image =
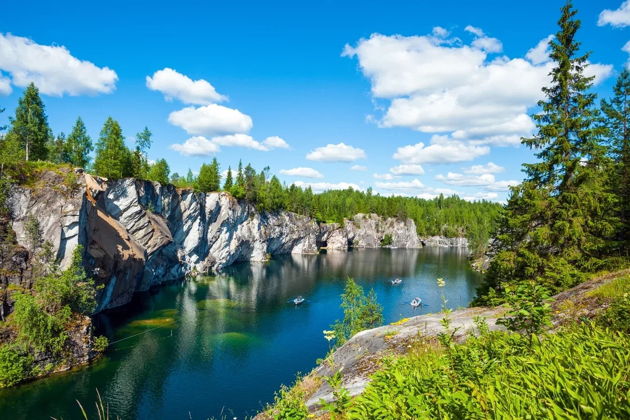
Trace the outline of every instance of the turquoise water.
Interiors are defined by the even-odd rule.
[[[81,413],[75,400],[80,400],[89,411],[93,406],[98,388],[109,408],[111,417],[119,416],[123,419],[176,419],[241,418],[254,414],[271,400],[281,384],[291,384],[298,372],[308,372],[329,348],[321,332],[342,315],[339,304],[345,278],[350,276],[366,288],[374,288],[384,309],[385,322],[390,323],[401,318],[440,310],[440,295],[443,291],[451,308],[466,306],[474,296],[480,277],[469,268],[465,255],[456,250],[424,248],[420,250],[384,249],[355,251],[348,253],[279,257],[265,264],[237,264],[219,276],[167,286],[134,302],[132,310],[99,317],[100,327],[112,343],[105,357],[91,367],[51,377],[12,389],[0,391],[0,419],[80,419]],[[408,303],[418,295],[428,305],[414,310]],[[308,300],[297,308],[289,301],[299,294]],[[393,286],[388,282],[397,276],[404,280],[401,285]],[[438,276],[447,280],[442,291],[436,284]]]

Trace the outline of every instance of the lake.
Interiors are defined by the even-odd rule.
[[[275,258],[267,263],[241,263],[228,268],[221,275],[169,285],[135,300],[131,309],[98,316],[99,329],[110,338],[111,345],[104,358],[89,367],[51,377],[0,392],[0,419],[81,419],[81,412],[75,400],[80,400],[88,410],[93,409],[97,388],[109,406],[111,419],[175,419],[242,418],[254,414],[273,399],[274,393],[282,383],[290,385],[298,372],[307,373],[329,349],[322,332],[343,315],[339,305],[345,279],[351,276],[366,289],[373,287],[384,310],[385,323],[391,323],[402,318],[440,310],[442,292],[451,308],[467,306],[474,296],[481,277],[470,269],[464,252],[457,249],[426,248],[417,250],[395,249],[356,250],[348,253],[312,255],[289,255]],[[417,295],[428,305],[414,310],[408,303]],[[305,297],[306,303],[296,307],[290,300],[299,294]],[[444,278],[447,284],[441,289],[435,284],[438,277]],[[403,283],[393,287],[389,280],[400,277]]]

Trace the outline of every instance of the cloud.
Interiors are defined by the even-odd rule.
[[[8,95],[12,93],[11,83],[10,79],[7,78],[0,74],[0,95]]]
[[[433,36],[440,38],[445,38],[449,36],[449,31],[442,27],[438,26],[437,26],[433,28],[432,31]]]
[[[445,175],[437,175],[436,179],[446,184],[451,185],[470,187],[482,187],[488,191],[505,191],[509,190],[509,187],[520,183],[516,180],[496,181],[495,176],[491,173],[465,174],[449,172]]]
[[[424,188],[424,184],[418,179],[414,179],[410,181],[388,182],[376,182],[375,185],[378,188],[389,190],[408,190],[419,189]]]
[[[357,184],[351,183],[341,182],[337,183],[321,182],[311,182],[297,181],[293,183],[293,184],[299,187],[304,188],[311,187],[314,192],[320,192],[330,190],[344,190],[350,188],[357,190],[362,190]]]
[[[374,173],[373,176],[375,179],[388,180],[392,180],[396,178],[398,178],[389,173],[382,174],[376,173]]]
[[[325,177],[318,171],[312,168],[306,167],[297,167],[290,169],[283,169],[279,171],[283,175],[303,177],[310,178],[321,178]]]
[[[338,144],[329,144],[325,146],[317,148],[306,155],[307,160],[333,162],[350,162],[367,157],[364,150],[347,145],[342,142]]]
[[[627,0],[622,3],[618,9],[612,10],[606,9],[601,12],[598,19],[598,26],[603,26],[609,24],[615,27],[624,27],[630,25],[630,0]]]
[[[246,134],[238,133],[236,134],[232,134],[221,136],[214,137],[210,140],[214,143],[220,146],[233,147],[242,147],[249,148],[262,151],[266,151],[269,149],[248,135]]]
[[[551,34],[541,40],[536,46],[532,48],[527,52],[526,57],[532,64],[537,65],[545,63],[550,60],[549,42],[555,37]]]
[[[355,46],[346,45],[342,55],[357,58],[363,75],[370,80],[374,99],[386,101],[382,116],[372,118],[382,127],[404,127],[423,132],[450,136],[462,142],[474,141],[476,145],[519,145],[521,137],[530,135],[535,127],[527,112],[544,96],[540,88],[550,83],[549,73],[554,64],[546,60],[545,52],[549,37],[540,42],[524,58],[511,58],[504,56],[489,59],[489,54],[500,50],[500,40],[486,37],[481,29],[470,26],[465,29],[476,37],[471,43],[465,43],[455,38],[445,39],[431,34],[424,36],[410,36],[373,34],[369,38],[359,40]],[[612,65],[591,64],[586,74],[596,76],[595,83],[599,83],[612,73]],[[384,104],[377,102],[378,108]]]
[[[172,144],[170,148],[181,153],[186,156],[206,156],[218,152],[220,149],[218,145],[210,141],[202,136],[196,136],[188,139],[182,144]]]
[[[474,165],[464,170],[465,173],[470,174],[498,173],[502,172],[506,169],[491,162],[486,163],[488,164],[482,165]]]
[[[489,147],[469,144],[443,136],[434,135],[431,140],[431,144],[428,146],[421,142],[414,145],[410,145],[399,147],[393,157],[407,164],[440,163],[449,163],[473,160],[478,157],[490,153]]]
[[[226,96],[219,94],[213,86],[205,80],[201,79],[195,81],[171,68],[166,68],[157,71],[151,76],[146,76],[146,86],[152,90],[161,92],[167,101],[177,99],[184,103],[190,104],[203,105],[219,102],[227,100]]]
[[[190,138],[182,144],[173,144],[170,148],[188,156],[205,156],[220,151],[220,146],[229,147],[241,147],[253,149],[261,151],[269,151],[275,148],[281,147],[283,148],[288,147],[287,143],[278,136],[269,137],[262,142],[257,141],[249,135],[240,133],[216,136],[209,139],[202,136],[197,136]]]
[[[390,168],[390,172],[395,175],[420,175],[424,174],[424,170],[421,165],[413,164],[403,164]]]
[[[94,95],[104,93],[111,93],[115,88],[115,84],[118,78],[116,72],[107,67],[99,67],[88,61],[84,61],[73,57],[65,46],[50,46],[37,44],[29,38],[0,33],[0,69],[9,74],[13,85],[23,87],[32,82],[38,87],[41,93],[54,96],[60,96],[67,94],[72,96],[83,95]],[[6,93],[6,78],[3,84]]]
[[[354,165],[350,167],[351,170],[356,171],[367,171],[368,168],[366,166],[360,165]]]
[[[263,145],[268,149],[281,148],[288,149],[289,145],[285,140],[278,136],[271,136],[267,138],[263,141]]]
[[[253,125],[251,117],[243,113],[238,110],[215,104],[211,104],[206,106],[196,107],[187,107],[177,111],[171,112],[168,118],[170,123],[183,129],[190,134],[195,135],[203,135],[210,136],[218,134],[231,133],[244,133],[249,131]]]
[[[442,175],[437,175],[436,179],[450,185],[465,186],[483,186],[492,184],[496,181],[494,175],[488,173],[479,175],[466,175],[457,173],[449,172],[446,176]]]
[[[630,54],[630,41],[629,41],[622,47],[622,51],[626,52],[626,53]],[[626,68],[630,70],[630,57],[629,57],[626,62]]]

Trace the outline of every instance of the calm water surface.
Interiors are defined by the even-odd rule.
[[[102,316],[99,322],[112,343],[105,358],[88,368],[56,376],[0,392],[0,419],[79,419],[81,414],[75,401],[80,400],[88,409],[96,398],[95,390],[99,389],[113,416],[125,419],[205,419],[214,417],[241,418],[253,414],[270,401],[281,383],[291,384],[297,372],[308,372],[329,348],[321,332],[342,315],[339,304],[345,278],[350,276],[366,288],[374,288],[383,307],[386,324],[402,318],[440,310],[440,293],[444,292],[450,308],[466,306],[474,296],[480,277],[470,270],[464,254],[457,250],[424,248],[420,250],[361,250],[348,253],[308,256],[293,255],[277,258],[265,264],[237,264],[220,276],[168,286],[135,302],[133,313]],[[413,311],[408,302],[419,295],[428,306]],[[296,308],[289,299],[302,294],[308,301]],[[404,280],[400,286],[393,286],[388,282],[397,276]],[[442,291],[435,285],[439,276],[447,281]]]

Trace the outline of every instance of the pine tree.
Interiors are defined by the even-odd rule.
[[[35,85],[31,82],[25,90],[23,95],[19,100],[15,113],[15,117],[11,119],[11,125],[10,130],[7,136],[10,137],[20,145],[23,151],[23,159],[28,160],[45,160],[47,157],[47,144],[51,136],[51,131],[48,125],[45,107],[39,95],[39,91]]]
[[[218,191],[220,188],[220,181],[219,166],[217,161],[215,157],[211,164],[202,164],[196,183],[196,187],[199,191],[204,192]]]
[[[602,110],[605,115],[605,124],[613,157],[615,161],[615,169],[612,185],[618,198],[617,211],[620,225],[618,231],[617,238],[620,242],[622,255],[628,256],[630,252],[630,97],[630,71],[624,68],[614,87],[614,96],[608,101],[602,99],[601,106]]]
[[[169,183],[169,176],[170,170],[168,164],[165,159],[160,159],[155,163],[151,165],[148,171],[147,176],[147,180],[155,181],[165,185]]]
[[[186,179],[186,183],[190,185],[191,185],[194,183],[195,179],[193,173],[191,169],[189,169],[187,173]]]
[[[125,177],[131,175],[131,156],[130,152],[124,143],[124,138],[119,123],[110,117],[108,117],[101,131],[99,139],[96,145],[96,155],[94,163],[94,170],[98,176],[115,179]]]
[[[546,98],[538,103],[542,111],[533,116],[538,130],[534,137],[522,139],[523,144],[537,151],[538,162],[524,165],[526,178],[522,184],[513,189],[498,234],[499,249],[488,273],[489,286],[499,289],[503,282],[533,279],[555,289],[571,286],[580,280],[580,271],[596,268],[613,227],[609,212],[614,199],[606,184],[606,173],[610,163],[601,144],[603,131],[596,123],[599,113],[595,105],[596,95],[588,92],[594,77],[585,77],[584,72],[588,64],[588,54],[578,55],[579,43],[574,39],[581,22],[575,18],[576,12],[569,0],[562,9],[562,15],[558,23],[560,28],[554,40],[550,43],[551,57],[556,64],[551,73],[551,85],[542,89]]]
[[[80,116],[78,117],[67,140],[67,144],[70,162],[73,166],[84,168],[89,164],[90,159],[89,155],[93,149],[92,140],[88,134],[84,123]]]
[[[231,191],[233,187],[233,177],[231,169],[231,167],[229,167],[226,175],[226,179],[223,188],[224,191],[231,192]]]
[[[60,133],[56,138],[51,138],[47,147],[48,149],[48,160],[57,164],[70,162],[70,154],[68,144],[64,133]]]

